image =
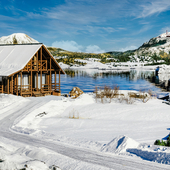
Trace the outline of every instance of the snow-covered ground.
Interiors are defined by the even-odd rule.
[[[151,169],[155,170],[160,169],[170,169],[170,148],[161,146],[154,146],[153,144],[156,139],[161,139],[169,134],[169,124],[170,120],[169,113],[170,106],[165,104],[160,100],[154,98],[145,103],[140,100],[135,100],[133,104],[127,104],[123,102],[119,102],[117,99],[113,99],[111,103],[104,100],[103,104],[99,99],[97,103],[93,93],[86,93],[75,99],[54,96],[50,96],[33,98],[34,97],[26,98],[10,95],[0,94],[0,169],[6,169],[11,170],[25,168],[29,170],[40,170],[51,169],[55,166],[64,169],[74,170],[87,169],[105,170],[110,169]],[[122,91],[125,95],[128,91]]]

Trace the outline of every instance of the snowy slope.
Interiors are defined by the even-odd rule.
[[[13,34],[12,34],[8,36],[4,36],[0,38],[0,44],[18,44],[33,43],[40,43],[36,40],[35,40],[27,35],[23,33],[15,33]]]
[[[151,55],[155,53],[158,55],[159,55],[161,51],[165,52],[165,53],[169,54],[170,48],[170,37],[166,37],[168,36],[167,35],[169,36],[170,33],[164,33],[162,34],[157,37],[152,38],[147,42],[145,42],[141,47],[140,46],[138,50],[136,50],[136,52],[138,55],[151,54]]]

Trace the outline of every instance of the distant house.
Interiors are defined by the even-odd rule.
[[[60,74],[65,74],[64,72],[56,61],[44,45],[40,43],[35,44],[5,45],[0,45],[0,93],[14,94],[27,97],[28,96],[35,96],[52,95],[50,94],[57,95],[61,95],[60,86]]]

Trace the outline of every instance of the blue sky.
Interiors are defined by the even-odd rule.
[[[121,51],[138,48],[140,46],[151,38],[159,35],[167,30],[170,32],[170,0],[95,0],[23,0],[0,0],[0,37],[9,35],[13,33],[24,33],[48,46],[53,46],[63,48],[71,51],[94,52],[117,51]]]

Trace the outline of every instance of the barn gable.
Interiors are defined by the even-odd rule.
[[[0,46],[0,92],[4,93],[28,96],[44,95],[51,94],[60,94],[60,74],[65,74],[64,72],[45,46],[42,44],[25,44],[23,45],[4,45]],[[57,80],[57,74],[59,74],[58,81]]]

